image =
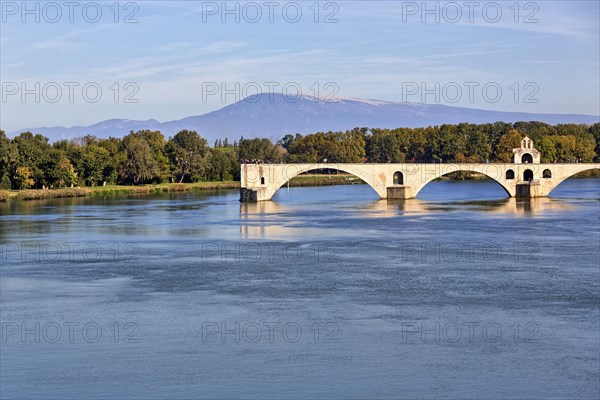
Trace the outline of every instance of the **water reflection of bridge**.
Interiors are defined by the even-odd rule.
[[[540,214],[550,211],[564,211],[574,208],[569,204],[560,200],[544,197],[539,198],[511,198],[489,201],[461,201],[440,203],[432,202],[427,202],[416,199],[402,200],[380,200],[369,205],[368,210],[373,217],[392,217],[404,214],[413,214],[438,212],[469,208],[473,211],[485,212],[499,214],[515,214],[519,215],[536,214]]]
[[[546,212],[565,211],[574,208],[568,203],[554,198],[508,198],[499,200],[487,201],[461,201],[440,203],[424,201],[417,199],[388,199],[378,200],[357,208],[350,208],[346,210],[355,211],[358,218],[391,218],[400,216],[423,215],[467,209],[484,213],[501,214],[511,214],[523,216],[542,214]],[[316,230],[311,232],[312,228],[301,225],[296,226],[292,223],[286,224],[285,214],[293,212],[293,208],[274,201],[247,203],[240,203],[240,215],[242,223],[240,227],[241,237],[247,239],[286,238],[320,233]]]

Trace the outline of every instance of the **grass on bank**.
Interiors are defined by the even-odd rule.
[[[4,202],[6,201],[11,197],[11,193],[8,191],[4,190],[0,190],[0,202]]]
[[[91,196],[102,196],[120,194],[142,194],[199,191],[208,191],[226,189],[239,189],[240,182],[227,181],[229,182],[208,182],[177,184],[164,184],[133,186],[112,185],[82,188],[42,189],[10,190],[12,191],[0,190],[0,202],[11,200],[33,200],[55,198],[84,197]]]
[[[115,185],[100,186],[85,188],[90,190],[92,196],[118,194],[142,194],[157,193],[178,192],[201,191],[205,191],[227,189],[238,189],[240,185],[240,182],[230,181],[225,181],[223,182],[209,182],[187,183],[162,184],[142,185],[137,186]]]

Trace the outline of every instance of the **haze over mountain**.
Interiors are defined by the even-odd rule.
[[[264,93],[249,97],[215,111],[205,114],[162,123],[153,119],[143,121],[123,119],[111,119],[88,126],[60,127],[42,127],[22,129],[8,134],[13,136],[25,131],[43,134],[52,141],[80,137],[88,134],[103,138],[111,136],[122,137],[130,132],[144,129],[159,130],[168,138],[183,129],[195,130],[212,144],[215,139],[228,137],[231,141],[239,138],[266,137],[276,140],[289,133],[299,133],[306,134],[321,131],[334,131],[351,129],[355,127],[386,128],[411,127],[423,127],[431,125],[466,123],[481,123],[531,121],[541,121],[549,124],[568,123],[593,124],[600,121],[600,116],[577,114],[547,114],[491,111],[434,104],[406,103],[377,100],[342,98],[326,101],[307,96],[290,97],[279,94]]]

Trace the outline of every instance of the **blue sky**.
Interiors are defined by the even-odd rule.
[[[239,23],[234,14],[223,15],[222,2],[181,1],[117,2],[120,10],[118,17],[111,8],[115,1],[97,2],[103,15],[94,23],[96,5],[78,1],[69,22],[69,9],[57,1],[62,17],[55,22],[56,10],[39,2],[27,2],[35,14],[24,14],[21,3],[2,0],[1,44],[1,128],[8,131],[31,127],[86,125],[112,118],[172,120],[213,111],[241,99],[245,93],[251,94],[257,89],[283,92],[283,87],[301,89],[303,94],[331,95],[397,101],[421,101],[485,109],[532,112],[600,114],[600,14],[598,1],[479,2],[470,9],[463,3],[431,2],[424,5],[434,13],[424,13],[423,2],[359,1],[318,2],[319,14],[315,23],[315,1],[273,2],[273,22],[269,21],[269,5],[265,2],[229,2],[227,8],[239,7]],[[83,97],[82,86],[92,83],[103,91],[94,104]],[[33,93],[22,97],[23,86],[41,95],[38,103]],[[298,8],[303,12],[297,23],[292,22]],[[135,23],[122,22],[130,12]],[[223,87],[230,89],[224,100],[220,94]],[[260,9],[263,15],[254,23],[256,9]],[[138,103],[124,102],[126,93]],[[73,99],[68,99],[69,81],[73,91]],[[39,22],[35,21],[36,3],[39,10]],[[495,14],[499,4],[503,15]],[[206,91],[219,87],[214,95]],[[424,97],[424,87],[432,92]],[[60,87],[62,94],[58,96],[55,87]],[[323,21],[333,12],[330,22]]]

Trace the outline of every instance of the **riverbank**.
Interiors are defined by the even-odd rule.
[[[83,197],[94,196],[108,196],[120,194],[137,194],[142,195],[146,194],[176,192],[207,191],[238,189],[240,184],[234,181],[227,181],[223,182],[206,182],[174,184],[162,184],[133,186],[113,185],[81,188],[43,189],[36,189],[0,191],[0,201],[17,200],[31,200],[55,198]]]
[[[11,200],[34,200],[56,198],[64,198],[98,196],[127,195],[139,195],[159,193],[189,192],[196,191],[200,192],[204,191],[231,190],[239,189],[241,182],[231,181],[225,181],[223,182],[210,182],[163,184],[131,186],[116,185],[54,189],[48,189],[4,190],[0,190],[0,202],[5,202]],[[363,182],[359,179],[349,174],[323,175],[315,175],[304,175],[293,178],[290,182],[291,187],[318,186],[352,184]]]

